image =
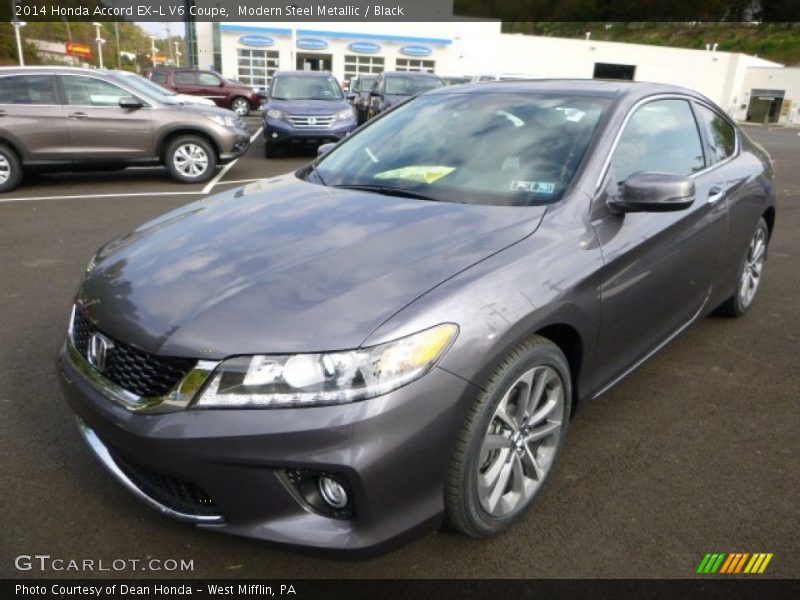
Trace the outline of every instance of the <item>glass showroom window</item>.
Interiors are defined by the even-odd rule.
[[[398,58],[396,61],[396,71],[412,71],[434,73],[435,61],[430,60],[406,59]]]
[[[360,74],[375,74],[382,73],[385,69],[385,58],[377,56],[368,56],[344,55],[345,63],[344,76],[345,80],[349,82],[356,76]]]
[[[273,76],[279,67],[279,52],[272,50],[237,49],[238,67],[238,80],[245,84],[262,87],[266,87]]]

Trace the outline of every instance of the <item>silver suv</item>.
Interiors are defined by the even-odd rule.
[[[250,138],[243,121],[231,111],[214,107],[186,106],[140,81],[113,71],[57,67],[0,68],[0,193],[12,190],[20,183],[25,171],[113,170],[133,166],[165,165],[175,180],[187,183],[200,183],[212,178],[217,166],[231,161],[246,152],[250,145]]]

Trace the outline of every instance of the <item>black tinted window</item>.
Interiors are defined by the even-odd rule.
[[[687,176],[704,168],[704,156],[697,126],[688,101],[673,99],[650,102],[637,109],[626,125],[612,159],[612,168],[617,182],[622,182],[635,172],[661,172]]]
[[[0,79],[0,104],[21,104],[50,105],[57,104],[54,91],[52,75],[20,75]]]
[[[728,158],[734,154],[736,146],[736,136],[734,128],[723,118],[712,110],[701,105],[696,105],[699,118],[709,140],[710,152],[709,163],[718,163]]]
[[[167,83],[167,74],[164,72],[159,72],[157,71],[152,73],[151,80],[157,83],[162,84]]]

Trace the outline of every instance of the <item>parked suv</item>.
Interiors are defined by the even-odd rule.
[[[229,162],[249,149],[250,137],[242,120],[230,111],[214,107],[185,106],[131,79],[108,71],[61,67],[29,68],[0,68],[0,192],[10,191],[22,181],[23,171],[113,170],[135,165],[165,165],[176,180],[187,183],[198,183],[211,179],[217,166]]]
[[[370,93],[371,97],[368,113],[368,118],[372,118],[380,113],[417,95],[431,90],[445,86],[444,80],[434,74],[418,72],[383,72],[373,81]]]
[[[287,144],[303,144],[317,146],[330,142],[337,141],[357,127],[356,113],[352,105],[346,100],[339,84],[329,72],[289,71],[281,71],[272,78],[267,102],[264,107],[264,121],[265,155],[271,157]]]
[[[377,75],[360,75],[351,80],[349,91],[346,95],[348,99],[356,110],[359,125],[367,120],[370,101],[370,93],[373,83]]]
[[[213,101],[220,107],[230,109],[240,116],[246,116],[250,111],[259,109],[261,105],[261,98],[258,93],[258,89],[223,77],[219,73],[188,68],[158,68],[145,70],[144,75],[156,83],[181,94],[205,97]]]

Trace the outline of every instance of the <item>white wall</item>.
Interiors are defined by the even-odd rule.
[[[788,114],[782,115],[780,122],[787,122],[791,124],[800,124],[800,68],[766,67],[748,69],[743,84],[744,92],[742,104],[747,105],[750,99],[750,93],[752,89],[769,89],[785,91],[784,100],[788,102],[789,109]],[[741,120],[745,119],[746,110],[741,110],[737,116]]]

